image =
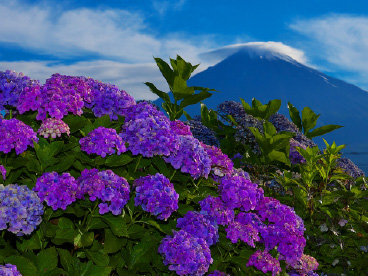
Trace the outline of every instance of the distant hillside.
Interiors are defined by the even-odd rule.
[[[253,97],[265,103],[273,99],[282,99],[282,105],[280,112],[288,117],[287,102],[289,101],[301,111],[303,107],[307,106],[322,116],[318,119],[320,124],[339,124],[345,127],[324,136],[330,143],[334,140],[339,144],[347,144],[347,151],[368,152],[368,93],[358,87],[327,75],[301,64],[287,56],[263,50],[249,49],[239,51],[219,63],[192,77],[187,84],[192,85],[213,88],[221,92],[215,94],[203,102],[210,108],[215,109],[219,103],[228,100],[240,101],[241,97],[250,104]],[[186,111],[190,114],[199,114],[200,110],[199,106],[189,107]]]

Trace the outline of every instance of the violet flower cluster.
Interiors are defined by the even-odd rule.
[[[218,228],[215,217],[208,215],[204,212],[188,211],[183,218],[178,218],[176,227],[185,231],[195,237],[204,239],[207,243],[209,247],[210,246],[217,243],[219,239]]]
[[[159,219],[166,220],[170,217],[171,213],[178,209],[178,202],[179,194],[175,190],[173,185],[168,178],[161,174],[157,173],[156,175],[149,175],[135,180],[133,184],[135,187],[136,193],[135,202],[135,206],[140,205],[144,211],[148,211]]]
[[[218,225],[223,225],[223,226],[227,225],[233,221],[235,216],[235,213],[233,209],[228,208],[228,206],[218,197],[208,196],[204,200],[197,202],[200,204],[201,210],[201,211],[205,212],[210,216],[215,218]]]
[[[124,141],[128,143],[128,148],[134,156],[140,154],[146,157],[151,157],[155,155],[164,155],[166,156],[177,150],[178,146],[177,137],[171,130],[170,121],[161,111],[159,111],[152,106],[145,102],[138,103],[140,104],[132,106],[125,111],[125,122],[119,135],[122,139]]]
[[[78,187],[80,192],[77,196],[77,198],[83,198],[84,194],[89,194],[89,200],[94,201],[99,198],[102,201],[99,205],[99,213],[104,214],[110,211],[115,215],[119,215],[125,205],[129,199],[130,187],[126,179],[117,175],[111,170],[101,171],[96,170],[98,169],[86,169],[82,171],[81,176],[77,180]]]
[[[257,205],[259,200],[263,199],[263,191],[260,187],[259,189],[257,184],[251,182],[250,180],[240,176],[226,176],[220,179],[220,184],[218,188],[221,199],[230,209],[234,209],[238,208],[243,211],[247,211],[254,210]]]
[[[206,151],[197,139],[192,136],[188,135],[181,135],[177,137],[179,145],[178,149],[167,157],[164,157],[165,162],[169,163],[176,169],[180,169],[184,173],[188,173],[195,179],[202,177],[207,178],[211,170],[211,160]]]
[[[46,118],[42,123],[37,133],[45,138],[49,138],[49,137],[53,138],[60,137],[62,133],[66,133],[69,137],[70,133],[70,129],[68,125],[60,119],[52,118]]]
[[[173,120],[175,121],[170,121],[170,123],[171,131],[177,135],[192,135],[193,137],[190,126],[187,125],[182,122],[183,121],[177,120]]]
[[[205,274],[207,272],[210,265],[213,261],[209,247],[206,241],[202,238],[198,238],[183,230],[178,231],[172,231],[174,232],[173,236],[168,236],[163,239],[158,249],[158,253],[162,255],[164,259],[164,263],[171,271],[175,271],[179,275],[196,275],[200,276]]]
[[[19,186],[15,184],[11,184],[6,186],[0,184],[0,230],[6,229],[11,232],[16,234],[17,236],[30,235],[41,222],[44,211],[41,201],[37,194],[26,186],[25,185]]]
[[[302,155],[296,150],[296,147],[299,147],[304,149],[308,148],[305,145],[292,138],[289,140],[290,144],[289,157],[291,164],[299,164],[306,163],[306,161]]]
[[[365,176],[365,173],[355,164],[349,159],[345,157],[341,158],[340,157],[337,161],[337,167],[341,168],[343,171],[355,179],[358,177],[363,176]]]
[[[249,260],[246,266],[249,267],[249,266],[253,266],[260,270],[264,273],[267,273],[268,271],[272,272],[272,276],[274,276],[278,274],[282,271],[278,260],[272,257],[272,255],[266,251],[262,251],[258,250],[249,258]]]
[[[207,276],[230,276],[230,275],[224,272],[223,272],[216,270],[214,271],[210,272],[212,273],[207,274]]]
[[[0,276],[22,276],[20,272],[17,269],[16,265],[8,264],[4,264],[6,265],[0,265]]]
[[[205,144],[201,142],[202,147],[206,150],[207,153],[211,160],[211,170],[215,176],[219,176],[230,175],[233,171],[233,163],[231,159],[218,148],[214,146],[210,146]]]
[[[32,80],[26,76],[22,73],[18,73],[14,71],[10,70],[0,71],[0,110],[6,109],[6,106],[10,106],[17,107],[19,99],[22,98],[22,93],[23,95],[25,89],[30,89],[32,88],[38,90],[40,86],[38,81]]]
[[[33,190],[37,192],[42,202],[43,201],[54,210],[60,208],[64,210],[71,204],[76,200],[80,192],[75,178],[68,173],[64,173],[60,175],[56,172],[47,172],[37,179],[36,184]]]
[[[29,146],[33,147],[33,141],[38,142],[37,135],[31,127],[25,124],[21,121],[14,118],[7,120],[0,120],[0,151],[5,153],[9,153],[14,147],[17,155],[23,153],[27,148]]]
[[[0,172],[2,175],[3,180],[7,179],[6,178],[6,172],[7,172],[4,166],[2,165],[0,165]]]
[[[190,127],[190,130],[195,138],[207,145],[218,147],[220,147],[220,143],[214,131],[203,125],[201,121],[199,120],[194,119],[186,122],[184,123]]]
[[[225,230],[227,233],[227,238],[230,239],[233,243],[237,243],[239,239],[246,243],[251,247],[255,247],[255,242],[260,241],[259,233],[263,234],[266,230],[266,227],[257,215],[253,213],[247,213],[241,212],[237,214],[233,222],[231,222]]]
[[[318,274],[312,272],[317,269],[319,265],[317,261],[314,257],[307,255],[303,254],[301,258],[297,262],[294,266],[287,266],[288,269],[290,269],[289,275],[303,275],[314,276],[314,275],[318,276]]]
[[[107,84],[88,78],[90,79],[85,79],[89,85],[91,90],[91,94],[89,98],[85,101],[85,106],[91,109],[96,117],[101,117],[105,115],[109,115],[111,120],[115,120],[119,119],[117,115],[123,116],[127,108],[132,106],[136,104],[135,99],[125,91],[120,89],[115,85]]]
[[[116,130],[111,128],[106,128],[101,126],[91,132],[85,137],[80,139],[81,150],[86,152],[89,154],[95,154],[99,155],[104,158],[106,155],[110,155],[115,154],[119,155],[122,153],[126,152],[126,148],[124,143],[121,137],[117,134]]]

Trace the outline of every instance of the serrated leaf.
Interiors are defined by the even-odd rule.
[[[91,260],[97,265],[103,266],[107,266],[109,262],[109,258],[108,255],[104,254],[102,251],[102,250],[95,251],[87,249],[85,251],[87,258]]]
[[[118,251],[122,248],[124,241],[124,239],[116,236],[113,233],[110,229],[105,229],[104,249],[104,253],[107,254],[114,253]]]
[[[22,256],[18,255],[16,256],[11,256],[5,259],[5,263],[9,263],[17,266],[17,270],[21,273],[22,276],[37,276],[37,268],[34,263],[33,263],[28,259]]]
[[[124,219],[121,215],[116,216],[110,213],[109,213],[102,216],[101,219],[110,226],[111,229],[114,234],[119,237],[128,237],[127,225]]]
[[[106,167],[107,166],[114,167],[123,166],[129,163],[134,159],[128,155],[124,154],[120,154],[122,155],[112,155],[107,158],[105,162]]]
[[[37,266],[39,275],[45,275],[49,272],[56,268],[58,261],[58,255],[56,250],[55,247],[53,247],[43,250],[41,250],[37,255]]]
[[[311,139],[315,137],[320,136],[333,131],[342,127],[344,126],[336,125],[326,125],[315,129],[312,131],[307,133],[306,136]]]
[[[61,248],[57,248],[58,254],[59,254],[60,262],[66,272],[70,272],[72,267],[72,257],[69,251],[66,250]]]
[[[180,104],[180,108],[183,108],[189,105],[197,104],[199,102],[212,96],[212,93],[210,93],[207,91],[203,91],[197,94],[192,95],[183,99]]]

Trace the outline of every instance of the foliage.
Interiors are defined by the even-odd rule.
[[[214,91],[216,90],[200,87],[188,87],[186,82],[190,77],[193,72],[199,65],[194,65],[184,60],[179,56],[175,59],[170,59],[171,69],[169,64],[159,58],[155,58],[156,63],[165,79],[174,98],[174,102],[171,102],[169,94],[157,89],[154,84],[148,82],[144,83],[149,87],[152,92],[165,101],[162,106],[169,116],[170,120],[179,119],[184,113],[184,107],[191,105],[196,104],[213,95],[208,91]],[[200,93],[194,93],[199,89]]]

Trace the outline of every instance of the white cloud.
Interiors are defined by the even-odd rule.
[[[299,62],[303,64],[307,64],[307,59],[303,51],[286,45],[281,42],[274,42],[270,41],[268,42],[255,42],[241,43],[227,46],[216,49],[200,54],[200,58],[209,62],[214,63],[218,62],[231,55],[243,49],[247,49],[249,50],[256,51],[260,54],[265,54],[270,52],[288,56]]]
[[[310,52],[316,57],[327,61],[333,66],[346,71],[354,72],[360,79],[360,83],[367,83],[368,71],[368,17],[345,15],[340,15],[334,14],[318,18],[304,20],[300,20],[291,25],[290,28],[308,37],[309,41],[308,45],[310,49],[319,49]]]
[[[150,82],[155,84],[157,88],[163,91],[170,91],[156,64],[152,63],[129,64],[103,60],[99,60],[97,61],[80,62],[70,65],[59,65],[49,61],[31,62],[26,61],[12,62],[0,62],[0,71],[4,71],[8,69],[23,73],[33,79],[37,79],[42,83],[54,73],[59,73],[64,75],[77,76],[83,76],[90,77],[103,82],[113,84],[126,91],[137,100],[141,99],[152,100],[157,98],[143,82]]]
[[[169,10],[177,11],[181,9],[183,9],[182,8],[186,2],[186,0],[165,1],[162,0],[156,0],[152,2],[153,8],[162,16],[166,14]]]

